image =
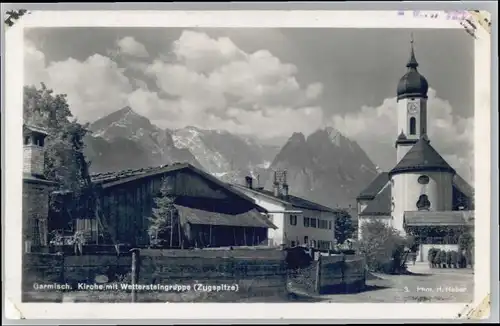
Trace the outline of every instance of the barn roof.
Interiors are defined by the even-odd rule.
[[[31,173],[23,173],[23,182],[30,183],[35,183],[49,185],[54,186],[58,185],[58,183],[54,181],[48,180],[43,177],[30,174]]]
[[[276,201],[293,206],[293,207],[312,210],[328,212],[332,212],[337,213],[335,212],[346,211],[342,209],[333,209],[305,199],[297,196],[289,195],[285,198],[283,197],[277,198],[272,191],[261,189],[257,189],[253,188],[251,189],[242,185],[232,184],[231,186],[237,189],[241,189],[247,191],[260,195],[264,195],[265,197],[270,198]]]
[[[248,211],[236,214],[230,214],[183,206],[175,204],[182,222],[186,223],[202,225],[237,226],[244,227],[254,227],[278,229],[275,225],[255,209],[252,209]]]
[[[473,225],[474,217],[474,211],[406,211],[404,214],[404,224],[407,226],[450,226]]]
[[[165,173],[187,169],[212,182],[213,183],[237,196],[253,203],[255,203],[254,200],[243,193],[231,187],[226,183],[200,169],[199,169],[188,163],[174,163],[174,164],[155,167],[146,168],[131,170],[124,170],[116,172],[111,172],[95,174],[91,175],[91,179],[94,184],[104,188],[108,188],[120,185],[140,179],[160,175]],[[255,204],[258,208],[262,212],[266,211],[265,209]]]
[[[29,132],[33,132],[42,134],[46,136],[50,133],[48,131],[46,128],[38,126],[31,124],[23,124],[23,130],[24,132],[28,131]]]
[[[375,197],[380,191],[389,181],[389,173],[387,172],[381,172],[381,173],[377,175],[367,187],[359,194],[357,198],[358,200],[367,199],[369,200],[375,198]]]

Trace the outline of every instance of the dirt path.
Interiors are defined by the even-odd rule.
[[[321,296],[322,302],[364,302],[371,303],[384,302],[388,303],[411,302],[432,302],[436,303],[440,302],[449,303],[464,302],[468,303],[472,301],[474,290],[473,286],[474,282],[474,275],[472,269],[431,269],[427,266],[423,264],[416,264],[419,266],[410,266],[410,270],[414,275],[383,275],[377,274],[372,276],[367,282],[367,289],[361,293],[351,294],[343,294],[325,295]]]

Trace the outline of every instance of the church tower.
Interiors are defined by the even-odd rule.
[[[427,101],[428,83],[424,76],[419,73],[417,69],[419,65],[415,57],[413,42],[413,35],[411,41],[411,45],[410,58],[406,65],[407,69],[406,73],[400,80],[397,87],[398,129],[397,131],[398,135],[396,142],[397,154],[397,163],[401,160],[414,144],[423,136],[427,134]]]

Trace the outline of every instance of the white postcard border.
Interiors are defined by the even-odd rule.
[[[23,48],[23,29],[27,27],[65,27],[76,26],[143,27],[147,26],[162,27],[313,27],[364,28],[463,28],[458,21],[398,16],[396,11],[264,11],[247,10],[243,11],[78,11],[38,11],[25,16],[6,31],[5,72],[5,130],[5,207],[5,259],[5,300],[12,304],[12,310],[6,306],[7,317],[15,319],[21,315],[28,319],[140,319],[282,319],[374,319],[378,318],[403,319],[415,318],[422,319],[446,318],[453,319],[464,313],[465,304],[438,304],[368,303],[342,304],[338,303],[232,304],[195,304],[187,303],[172,304],[52,303],[21,303],[21,265],[22,241],[21,237],[22,205],[22,158]],[[490,291],[490,270],[491,156],[490,151],[491,145],[490,42],[490,35],[480,28],[476,29],[475,53],[475,180],[476,216],[475,223],[476,255],[474,301],[470,306],[477,306]]]

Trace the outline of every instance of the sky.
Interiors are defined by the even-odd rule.
[[[200,29],[158,28],[86,28],[38,28],[25,31],[25,84],[38,86],[42,81],[57,93],[67,94],[72,113],[82,122],[91,122],[128,105],[160,127],[173,129],[187,126],[224,130],[237,134],[259,138],[263,142],[282,143],[295,132],[309,134],[320,128],[333,127],[349,138],[358,142],[374,162],[384,170],[392,168],[396,163],[394,144],[397,136],[396,89],[399,78],[405,74],[410,48],[410,36],[412,32],[419,70],[429,81],[428,120],[431,143],[467,180],[472,181],[474,89],[474,39],[462,30],[445,30],[298,28],[270,29],[266,28]]]

